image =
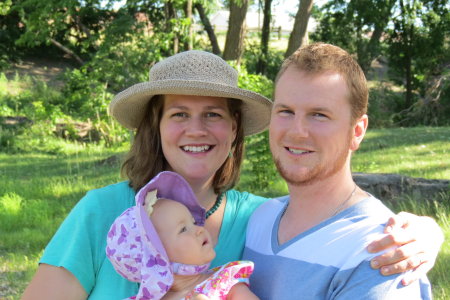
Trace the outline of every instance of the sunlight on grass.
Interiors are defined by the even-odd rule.
[[[450,141],[450,133],[448,128],[438,127],[433,128],[409,128],[406,130],[402,128],[396,129],[373,129],[369,130],[359,150],[353,155],[352,162],[353,172],[359,172],[386,173],[396,173],[416,177],[421,177],[429,179],[450,179],[450,150],[448,146]]]
[[[9,253],[4,256],[0,256],[0,299],[5,300],[12,300],[19,299],[21,293],[25,288],[27,283],[34,274],[41,252],[40,252],[30,256],[21,254]]]

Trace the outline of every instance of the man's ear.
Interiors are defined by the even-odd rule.
[[[353,152],[357,150],[365,135],[368,125],[368,116],[365,114],[358,119],[353,127],[352,138],[350,148]]]

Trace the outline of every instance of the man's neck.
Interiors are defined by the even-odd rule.
[[[280,222],[278,237],[279,243],[282,244],[298,235],[315,226],[338,213],[349,206],[354,204],[358,201],[359,197],[355,197],[355,192],[358,193],[355,189],[355,184],[352,178],[351,171],[334,174],[328,178],[305,185],[296,186],[288,184],[290,196],[290,202]]]

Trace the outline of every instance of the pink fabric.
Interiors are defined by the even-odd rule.
[[[242,283],[249,284],[249,277],[253,272],[254,266],[252,262],[248,261],[235,261],[226,264],[220,267],[217,267],[210,270],[212,274],[208,279],[201,283],[190,293],[185,298],[186,300],[193,299],[194,294],[203,294],[209,297],[210,299],[225,300],[230,290],[235,284]]]

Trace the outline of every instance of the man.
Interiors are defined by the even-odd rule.
[[[251,289],[262,299],[429,299],[431,295],[429,283],[425,277],[406,287],[401,284],[399,275],[383,276],[370,268],[370,259],[374,256],[366,251],[367,244],[382,233],[385,220],[392,214],[382,203],[358,187],[352,179],[350,160],[352,152],[357,150],[364,137],[368,124],[367,110],[368,90],[363,72],[347,52],[335,46],[319,43],[300,48],[284,63],[277,77],[274,98],[274,103],[269,130],[271,151],[278,170],[287,183],[290,195],[269,201],[256,210],[249,223],[244,258],[255,262],[255,271],[250,281]]]

